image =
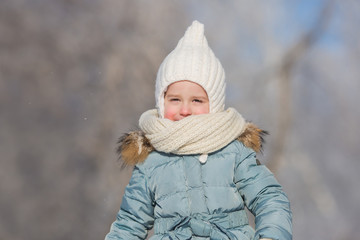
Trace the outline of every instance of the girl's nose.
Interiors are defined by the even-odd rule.
[[[185,104],[182,104],[180,111],[180,115],[184,117],[191,115],[191,109],[189,105],[184,103]]]

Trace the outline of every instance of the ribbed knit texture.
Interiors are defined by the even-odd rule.
[[[157,74],[155,95],[158,112],[160,117],[164,117],[164,94],[169,85],[177,81],[186,80],[194,82],[203,87],[207,93],[209,100],[210,113],[220,112],[224,110],[225,92],[225,75],[224,70],[220,62],[209,47],[207,40],[204,34],[204,25],[195,20],[190,27],[189,26],[184,35],[179,41],[175,49],[165,58],[160,67]]]
[[[172,121],[168,119],[159,118],[156,109],[149,110],[143,113],[139,121],[139,126],[151,143],[155,149],[162,152],[171,153],[182,155],[197,154],[206,154],[214,152],[224,147],[239,136],[245,129],[246,123],[243,117],[233,108],[230,108],[225,111],[215,113],[196,115],[190,116],[178,121]]]

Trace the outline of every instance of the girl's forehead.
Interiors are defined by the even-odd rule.
[[[186,88],[201,89],[206,92],[206,90],[199,84],[189,80],[180,80],[182,81],[177,81],[173,83],[168,86],[167,85],[166,91],[170,89],[175,89]]]

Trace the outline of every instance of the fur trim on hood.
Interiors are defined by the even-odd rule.
[[[125,166],[133,166],[139,163],[144,162],[147,157],[154,149],[150,142],[142,131],[133,131],[126,134],[119,138],[118,142],[117,153],[119,154],[119,158]],[[246,130],[236,139],[243,143],[247,147],[252,148],[256,152],[261,152],[264,141],[264,136],[268,134],[268,132],[260,129],[256,125],[251,123],[247,123]]]

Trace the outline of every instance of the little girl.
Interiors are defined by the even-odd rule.
[[[204,27],[200,22],[194,21],[176,47],[165,59],[159,69],[156,81],[156,102],[157,108],[143,113],[139,121],[140,131],[132,132],[126,135],[120,140],[119,152],[125,164],[134,166],[132,177],[126,189],[116,221],[112,225],[105,239],[146,239],[148,230],[154,227],[154,235],[149,239],[154,240],[192,239],[237,240],[269,239],[278,240],[292,240],[292,216],[288,199],[273,175],[264,165],[260,165],[256,159],[256,152],[260,151],[263,132],[254,125],[245,121],[243,117],[233,108],[225,109],[225,75],[222,66],[209,47],[204,34]],[[249,224],[245,207],[255,216],[255,231]]]

